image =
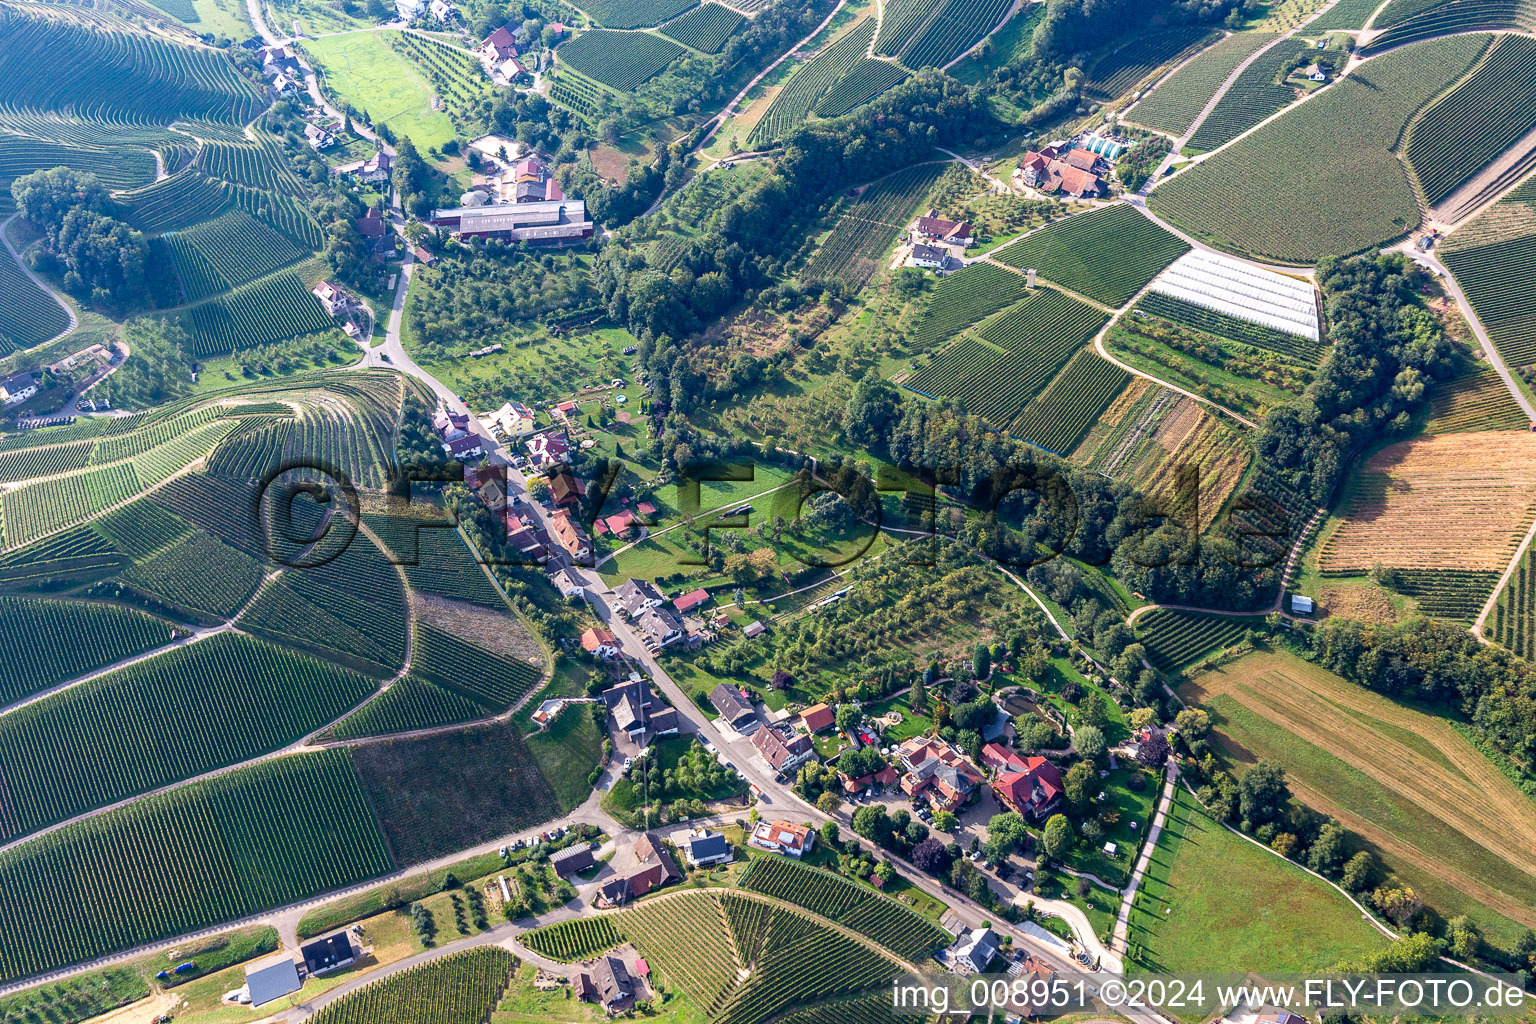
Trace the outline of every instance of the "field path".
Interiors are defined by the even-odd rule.
[[[72,306],[50,287],[28,267],[13,244],[9,236],[9,227],[21,215],[17,211],[0,224],[0,237],[9,256],[29,279],[63,309],[68,319],[68,327],[57,335],[24,351],[30,352],[66,337],[78,328],[79,322]]]
[[[1111,940],[1111,947],[1115,952],[1123,955],[1128,947],[1129,920],[1135,898],[1150,863],[1173,801],[1179,773],[1176,759],[1170,757],[1167,763],[1166,779],[1156,811],[1148,830],[1129,882],[1123,893]]]

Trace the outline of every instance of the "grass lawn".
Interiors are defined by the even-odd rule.
[[[196,32],[205,33],[238,41],[250,37],[253,33],[246,4],[240,0],[191,0],[198,17],[198,21],[185,23]]]
[[[526,745],[554,791],[563,813],[581,804],[592,791],[587,779],[601,757],[603,735],[590,713],[590,704],[568,705],[547,730],[539,731],[527,737]],[[531,701],[529,706],[536,707],[536,702]]]
[[[897,744],[915,736],[928,734],[932,731],[933,723],[931,717],[913,712],[908,703],[908,695],[902,695],[881,701],[866,708],[866,713],[873,718],[878,718],[893,710],[898,711],[903,718],[899,724],[885,729],[881,735],[882,742],[889,744]]]
[[[1375,855],[1446,918],[1465,913],[1476,921],[1490,940],[1508,945],[1522,927],[1536,922],[1536,806],[1445,718],[1389,700],[1291,655],[1259,651],[1184,685],[1180,695],[1210,712],[1219,748],[1237,769],[1261,757],[1284,765],[1294,796],[1319,811],[1334,816],[1369,845]]]
[[[1083,910],[1096,935],[1106,939],[1112,933],[1120,901],[1119,894],[1090,883],[1087,897],[1078,896],[1076,887],[1078,879],[1053,868],[1036,875],[1038,894],[1044,898],[1068,901]]]
[[[366,112],[375,124],[387,124],[397,136],[409,136],[424,156],[428,147],[440,147],[456,136],[447,113],[432,110],[431,101],[437,90],[413,65],[393,50],[386,40],[400,33],[390,32],[360,32],[304,40],[303,46],[323,67],[326,90]]]
[[[1232,833],[1211,818],[1181,786],[1131,913],[1129,966],[1132,972],[1303,972],[1321,969],[1386,945],[1387,939],[1337,892],[1298,867]]]
[[[1136,767],[1124,767],[1110,772],[1108,777],[1100,780],[1101,791],[1106,794],[1106,799],[1094,805],[1100,812],[1113,808],[1120,816],[1114,825],[1105,827],[1103,837],[1093,843],[1081,840],[1066,858],[1067,865],[1077,870],[1094,874],[1109,883],[1122,886],[1128,883],[1139,847],[1151,820],[1156,799],[1161,790],[1160,780],[1155,776]],[[1128,782],[1136,774],[1146,779],[1146,786],[1139,792],[1131,789]],[[1105,853],[1103,848],[1106,843],[1116,843],[1116,854],[1112,857]]]

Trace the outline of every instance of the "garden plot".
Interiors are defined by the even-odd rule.
[[[1309,284],[1220,254],[1193,249],[1174,262],[1152,286],[1153,291],[1271,328],[1317,341],[1320,337],[1317,302],[1313,287]]]
[[[1318,559],[1318,569],[1327,574],[1363,573],[1378,563],[1392,568],[1503,571],[1530,522],[1536,502],[1536,436],[1522,430],[1428,436],[1388,446],[1369,460],[1351,488],[1340,510],[1341,524],[1327,541]]]

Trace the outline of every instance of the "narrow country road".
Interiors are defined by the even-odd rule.
[[[1129,918],[1134,900],[1150,863],[1173,800],[1178,774],[1177,759],[1169,758],[1165,782],[1155,816],[1149,828],[1118,913],[1111,943],[1113,949],[1122,955],[1128,948]]]

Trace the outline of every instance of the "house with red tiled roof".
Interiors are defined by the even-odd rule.
[[[555,539],[577,560],[582,562],[591,556],[591,541],[583,528],[572,516],[569,509],[559,508],[550,516]]]
[[[493,66],[517,55],[515,40],[509,23],[497,29],[484,39],[476,51],[483,61]]]
[[[808,735],[794,733],[789,727],[779,723],[772,723],[756,730],[752,738],[753,744],[771,768],[778,772],[795,769],[816,756],[812,741]]]
[[[919,217],[916,222],[912,233],[913,241],[967,247],[974,244],[974,231],[968,221],[957,222],[937,217],[935,211],[930,210],[927,215]]]
[[[707,590],[701,588],[687,594],[680,596],[672,601],[679,614],[688,614],[709,601],[710,595]]]
[[[819,703],[804,709],[801,713],[802,723],[809,733],[815,734],[835,724],[835,713],[826,703]]]
[[[934,810],[954,811],[970,800],[984,780],[981,773],[958,748],[938,737],[919,736],[911,738],[900,745],[894,753],[906,770],[900,781],[902,790],[910,796],[924,798]]]
[[[1060,807],[1063,791],[1061,774],[1056,765],[1043,757],[1033,756],[1025,759],[1023,768],[1002,773],[992,785],[994,795],[1008,808],[1031,820],[1042,820]]]
[[[1014,175],[1024,184],[1046,193],[1062,192],[1077,198],[1101,195],[1105,189],[1102,178],[1091,170],[1077,165],[1088,162],[1083,156],[1074,158],[1073,154],[1082,153],[1092,158],[1091,166],[1099,166],[1104,162],[1095,155],[1083,150],[1070,150],[1064,160],[1042,151],[1030,152],[1021,161]]]
[[[873,786],[888,787],[896,784],[900,777],[898,771],[891,765],[887,764],[878,771],[856,778],[849,777],[847,773],[839,771],[838,774],[845,792],[849,794],[853,794]]]
[[[1067,152],[1062,161],[1071,167],[1097,175],[1107,171],[1107,164],[1100,156],[1086,149],[1076,148]]]
[[[1003,747],[997,743],[993,742],[985,745],[982,749],[981,759],[983,767],[994,773],[1001,773],[1022,770],[1025,766],[1025,759],[1016,752]]]
[[[782,820],[768,821],[764,820],[759,822],[752,832],[749,841],[758,848],[786,855],[798,859],[813,848],[816,835],[815,831],[807,827]]]
[[[584,650],[599,658],[608,659],[617,657],[620,652],[620,645],[615,635],[607,629],[596,627],[585,630],[581,636],[581,643]]]
[[[568,472],[560,472],[549,479],[549,490],[551,499],[555,505],[565,507],[573,507],[579,504],[581,498],[584,494],[584,488],[581,481]]]

